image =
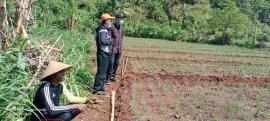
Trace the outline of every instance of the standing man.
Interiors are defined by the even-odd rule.
[[[102,23],[96,30],[96,37],[97,55],[97,71],[93,88],[93,92],[92,93],[100,95],[105,95],[105,91],[104,86],[106,74],[108,67],[109,61],[111,57],[112,53],[113,40],[111,36],[112,36],[111,31],[112,24],[111,19],[115,18],[106,13],[101,15],[101,19]]]
[[[116,15],[116,19],[114,25],[114,26],[111,31],[112,31],[113,47],[113,52],[110,61],[109,67],[107,73],[107,84],[111,84],[109,83],[114,82],[119,81],[115,79],[115,77],[119,63],[120,58],[122,53],[122,47],[124,31],[123,29],[124,21],[125,16],[122,14],[118,14]]]

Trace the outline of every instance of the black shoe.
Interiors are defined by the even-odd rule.
[[[102,95],[106,95],[106,92],[104,91],[92,91],[92,94]]]
[[[110,80],[113,82],[118,82],[120,81],[114,78]]]
[[[96,94],[99,95],[106,95],[106,92],[104,91],[97,91]]]
[[[98,92],[95,90],[91,89],[90,91],[92,94],[96,94]]]

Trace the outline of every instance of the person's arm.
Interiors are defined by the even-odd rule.
[[[98,33],[99,39],[100,44],[104,46],[111,45],[113,44],[113,42],[111,38],[108,34],[108,30],[106,29],[100,29]]]
[[[123,40],[124,35],[125,37],[125,32],[123,28],[122,27],[122,31],[121,40]]]
[[[63,87],[63,93],[62,93],[65,98],[71,103],[86,103],[87,99],[86,97],[81,97],[75,96],[69,91],[64,83],[62,83]]]
[[[111,28],[112,38],[117,39],[118,39],[118,34],[116,33],[118,33],[116,28],[114,27]]]

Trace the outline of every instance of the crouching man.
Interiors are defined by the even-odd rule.
[[[60,84],[65,80],[65,72],[69,70],[73,66],[62,63],[53,61],[51,61],[48,66],[41,79],[41,81],[45,82],[39,87],[34,98],[34,99],[33,103],[38,110],[37,110],[32,114],[31,119],[33,121],[37,121],[51,119],[56,119],[64,121],[70,121],[86,108],[88,106],[84,103],[91,103],[93,104],[98,102],[95,98],[77,97],[73,95],[73,94],[69,92],[64,84]],[[62,95],[69,100],[67,101],[69,101],[74,104],[64,105],[62,106],[58,103],[60,103],[60,96]]]

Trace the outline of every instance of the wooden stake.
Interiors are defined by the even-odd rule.
[[[126,69],[128,61],[128,57],[126,57],[125,64],[124,64],[123,77],[124,79],[125,75]]]
[[[110,103],[111,101],[110,105],[111,103],[111,108],[110,121],[114,121],[114,115],[115,101],[115,95],[116,93],[113,89],[111,92],[111,99]]]
[[[122,58],[122,62],[121,73],[121,80],[123,80],[123,76],[124,64],[124,59],[123,59]],[[124,55],[123,57],[124,58]]]

